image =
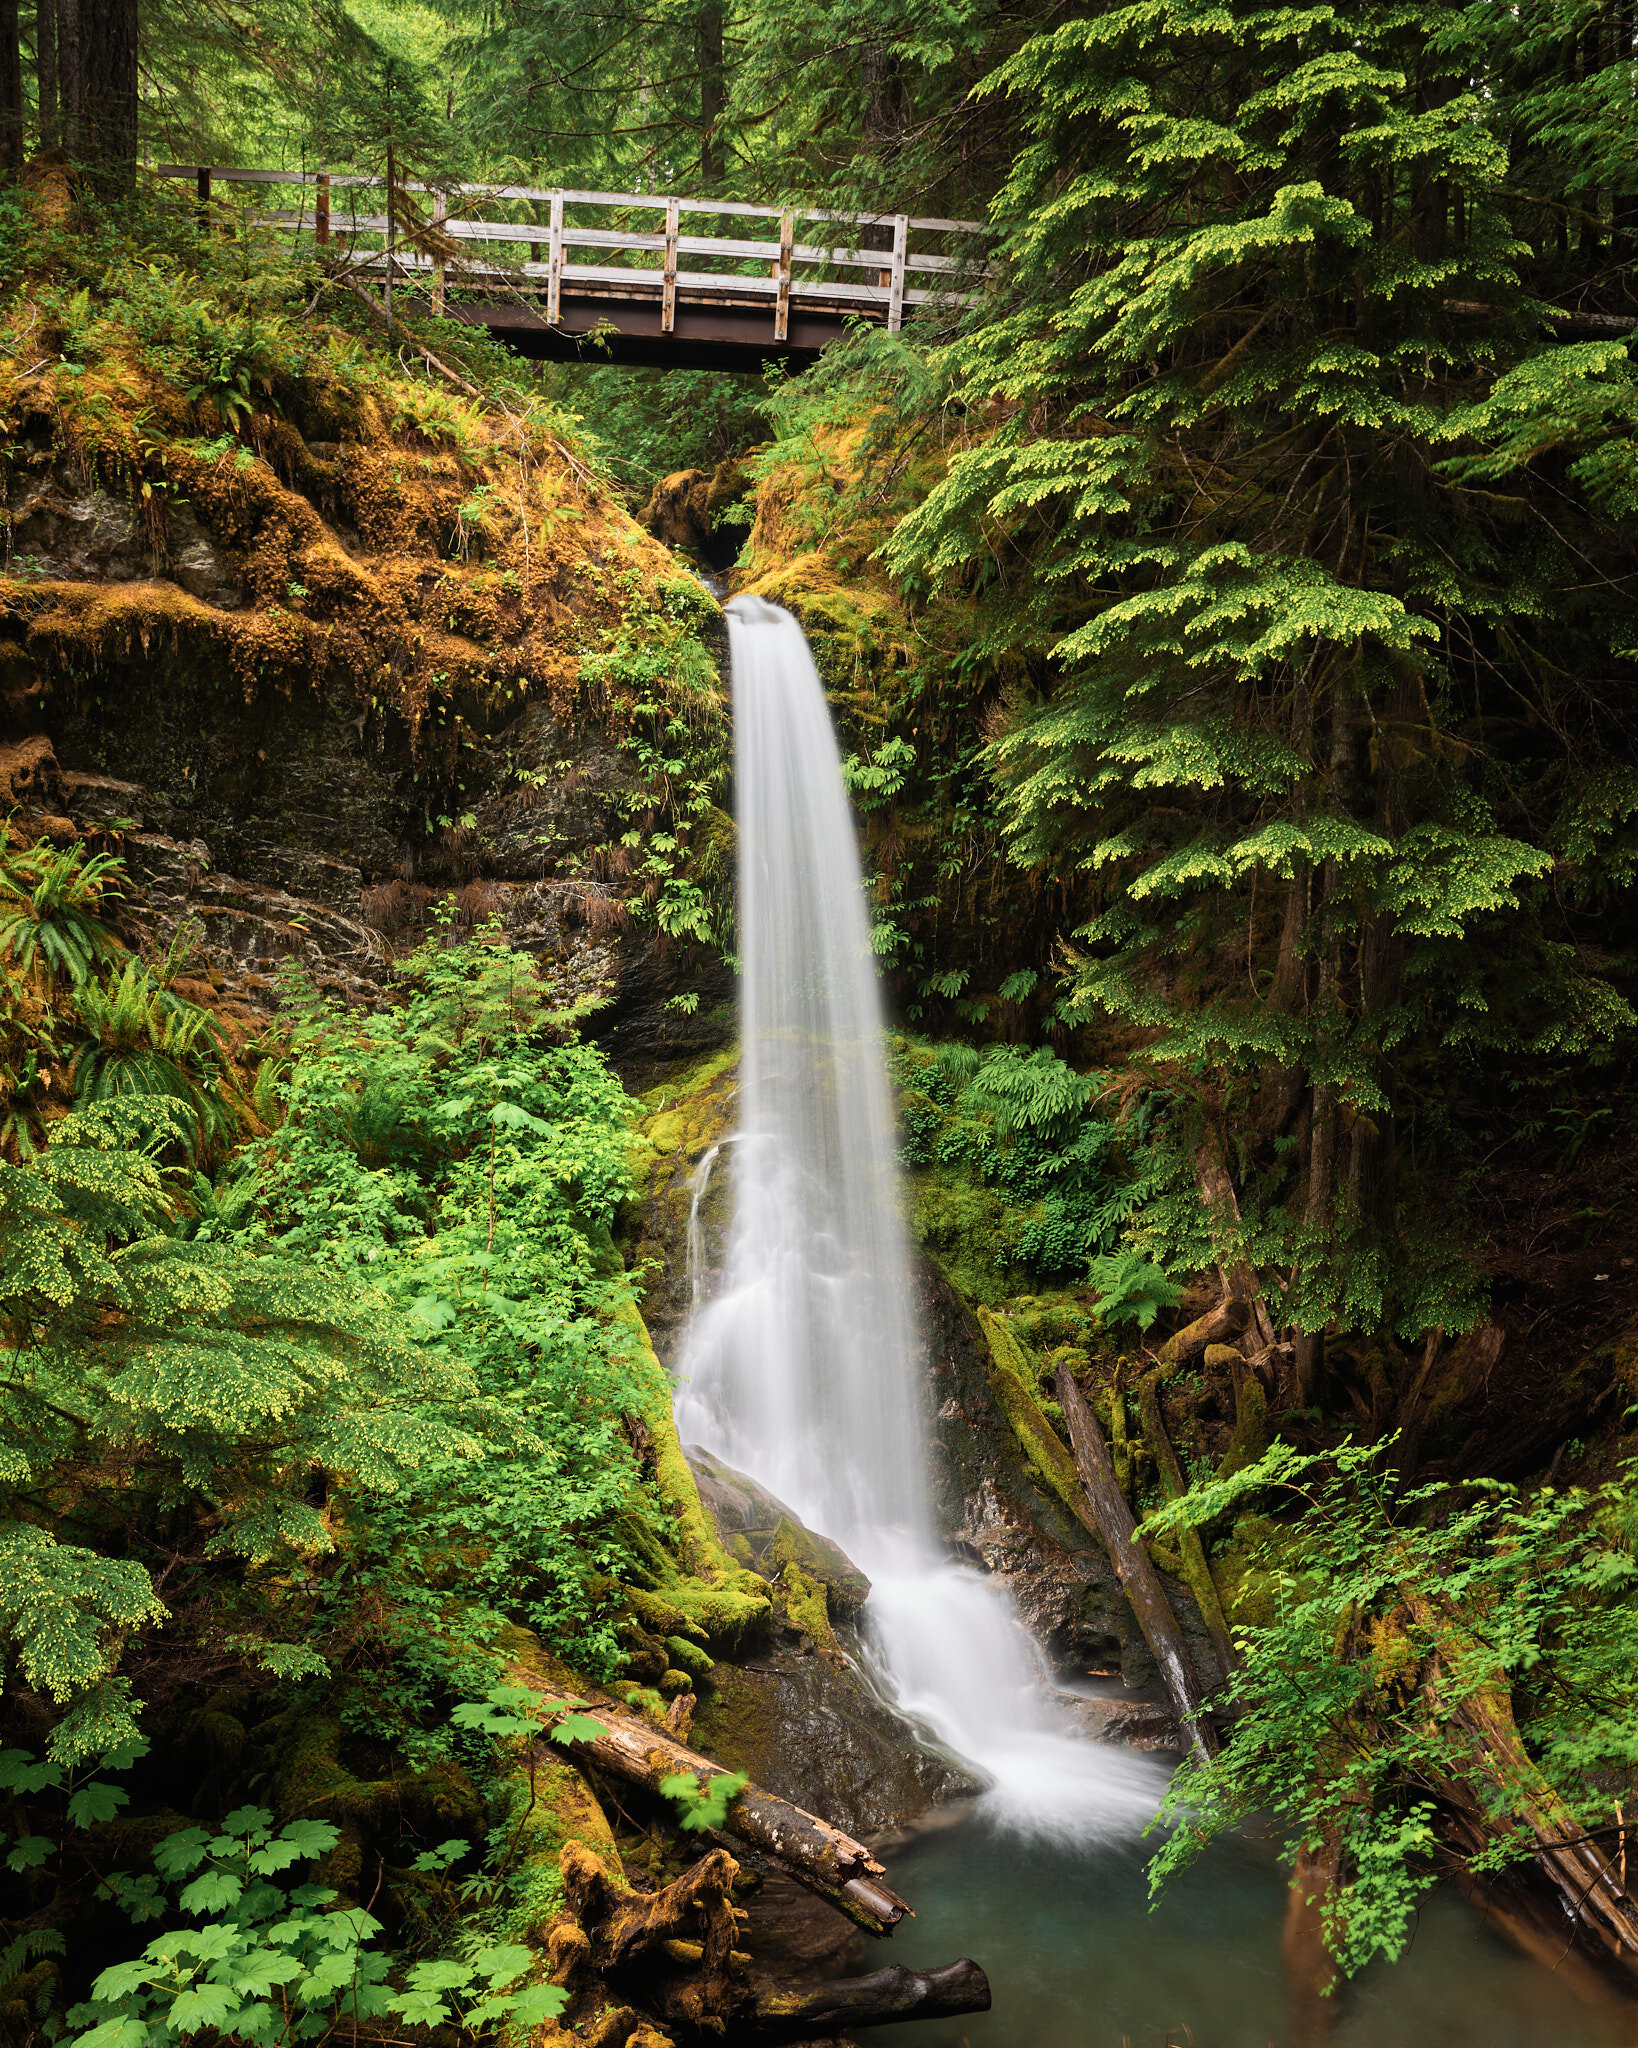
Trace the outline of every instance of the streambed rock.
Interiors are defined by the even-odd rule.
[[[980,1789],[977,1782],[947,1755],[919,1741],[907,1723],[878,1696],[864,1672],[859,1639],[848,1624],[868,1595],[869,1581],[833,1541],[807,1528],[778,1497],[697,1445],[684,1449],[704,1503],[725,1545],[742,1565],[779,1577],[822,1588],[831,1625],[815,1607],[811,1631],[796,1624],[800,1603],[788,1598],[768,1640],[752,1659],[737,1663],[717,1662],[693,1725],[692,1741],[706,1753],[749,1773],[758,1784],[860,1836],[901,1825],[939,1803]]]
[[[861,1837],[904,1824],[938,1804],[980,1791],[979,1783],[951,1759],[918,1742],[907,1724],[872,1691],[859,1668],[857,1640],[845,1630],[837,1632],[847,1654],[840,1658],[819,1653],[809,1638],[789,1627],[776,1627],[766,1647],[750,1663],[716,1663],[711,1680],[715,1690],[697,1710],[690,1740],[702,1752],[749,1775],[767,1789]]]

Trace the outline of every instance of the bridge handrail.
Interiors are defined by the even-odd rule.
[[[334,231],[350,238],[360,268],[392,275],[430,272],[435,312],[444,312],[450,271],[457,285],[498,278],[545,287],[545,324],[560,326],[562,292],[646,299],[661,295],[661,333],[674,332],[679,289],[692,303],[772,300],[775,343],[787,342],[793,298],[885,317],[889,332],[900,329],[904,308],[937,300],[967,304],[968,294],[938,287],[937,279],[984,278],[983,264],[910,248],[911,233],[980,236],[989,232],[979,222],[910,215],[849,214],[832,209],[785,207],[661,194],[621,194],[572,189],[406,181],[398,189],[431,195],[431,225],[443,239],[427,251],[357,249],[357,236],[392,238],[391,215],[343,210],[331,216],[336,192],[380,192],[389,182],[379,175],[298,170],[157,164],[153,176],[195,180],[202,219],[207,219],[213,182],[259,187],[316,188],[313,208],[261,210],[256,224],[314,236],[324,246]],[[549,203],[549,220],[495,221],[468,217],[450,204],[468,198]],[[684,216],[721,216],[777,223],[777,238],[682,233]],[[824,240],[796,241],[797,221],[859,232],[863,226],[891,227],[891,247],[870,248]],[[566,206],[659,214],[659,230],[573,225],[564,217]],[[452,244],[531,244],[533,260],[515,265],[453,255]],[[624,266],[571,261],[578,250],[658,255],[661,263]],[[772,266],[759,277],[740,270],[679,270],[682,255]],[[796,277],[795,266],[875,271],[874,283]],[[934,279],[933,289],[914,289],[906,280],[918,276]],[[550,263],[538,262],[542,243],[549,245]]]
[[[512,200],[549,201],[559,199],[568,204],[637,207],[663,212],[673,203],[679,211],[780,220],[787,211],[802,220],[833,221],[856,226],[895,226],[900,216],[882,213],[858,213],[793,205],[789,207],[658,194],[626,194],[568,188],[402,181],[400,190]],[[204,178],[225,183],[307,185],[326,180],[331,190],[383,187],[388,181],[381,175],[168,164],[151,165],[151,175],[162,178]],[[910,230],[987,235],[992,232],[985,222],[952,218],[904,216]]]

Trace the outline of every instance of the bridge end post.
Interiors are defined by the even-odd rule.
[[[549,258],[546,318],[549,325],[560,325],[561,288],[563,263],[563,223],[564,203],[561,190],[551,194],[549,224]]]
[[[794,239],[794,213],[788,209],[781,215],[779,252],[774,275],[777,281],[774,340],[782,342],[788,339],[788,327],[793,243]]]
[[[446,310],[446,282],[444,257],[442,253],[442,235],[447,216],[447,194],[438,190],[433,197],[433,225],[435,240],[432,264],[432,299],[434,316],[442,319]]]
[[[321,172],[316,175],[314,226],[315,245],[319,248],[328,248],[330,233],[330,173]]]
[[[887,327],[889,332],[897,333],[901,330],[908,237],[908,216],[900,214],[895,216]]]
[[[679,224],[679,207],[676,197],[669,197],[666,204],[661,332],[670,333],[674,330],[676,295],[677,247]]]

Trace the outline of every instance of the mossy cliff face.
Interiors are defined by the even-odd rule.
[[[632,1073],[721,1039],[728,996],[716,952],[667,910],[676,891],[710,886],[650,743],[666,720],[680,726],[706,782],[722,770],[725,714],[711,645],[716,604],[633,520],[548,410],[489,408],[412,379],[320,322],[284,338],[249,409],[184,396],[152,336],[159,313],[114,295],[90,309],[63,357],[27,375],[56,316],[19,298],[0,336],[0,417],[7,427],[0,486],[9,573],[0,582],[0,740],[46,759],[0,766],[27,831],[86,835],[126,857],[138,889],[131,908],[163,945],[185,918],[197,925],[207,965],[252,1007],[269,1008],[277,962],[296,954],[335,989],[368,1001],[444,895],[463,925],[499,915],[513,938],[551,964],[566,996],[599,999],[608,1046]]]

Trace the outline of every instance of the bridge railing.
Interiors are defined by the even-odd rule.
[[[791,306],[876,319],[897,332],[908,306],[966,303],[985,274],[978,252],[987,228],[980,222],[898,214],[853,214],[721,200],[527,186],[402,184],[397,190],[415,196],[424,218],[389,251],[389,216],[366,206],[384,201],[384,179],[349,174],[158,164],[158,177],[193,180],[201,213],[208,216],[217,185],[262,188],[268,201],[290,194],[298,205],[257,207],[257,224],[337,250],[367,274],[426,279],[435,311],[445,311],[449,296],[501,285],[539,299],[548,324],[560,324],[565,295],[578,300],[658,300],[661,332],[673,331],[678,302],[767,307],[774,342],[787,340]],[[864,246],[861,231],[874,231],[883,246]]]

